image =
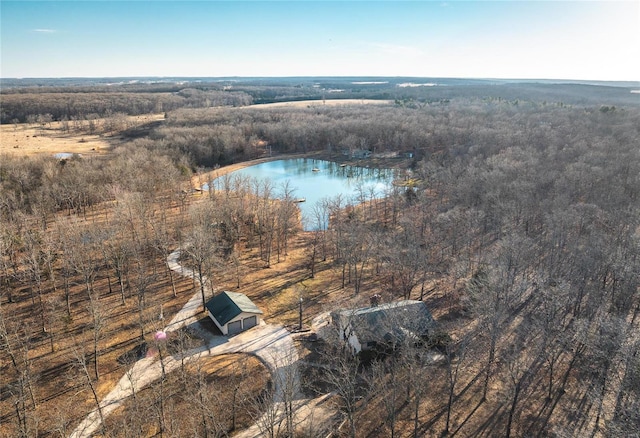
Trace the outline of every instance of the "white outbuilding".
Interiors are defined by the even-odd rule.
[[[231,335],[239,333],[257,325],[260,324],[260,317],[263,313],[245,294],[233,292],[224,291],[210,299],[206,304],[207,312],[212,320],[224,335]]]

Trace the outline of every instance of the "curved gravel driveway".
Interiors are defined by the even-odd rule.
[[[204,328],[198,329],[199,335],[205,335],[206,346],[195,348],[184,353],[184,360],[189,361],[203,357],[231,353],[245,353],[255,355],[269,368],[273,376],[276,403],[282,400],[283,391],[281,383],[293,376],[294,393],[299,394],[299,378],[295,369],[298,356],[289,332],[280,325],[262,324],[233,337],[217,336]],[[100,403],[104,418],[123,403],[126,398],[160,378],[162,374],[162,368],[158,358],[151,357],[139,360],[128,370],[111,392],[104,397]],[[165,328],[164,332],[171,332],[187,325],[199,325],[198,320],[201,316],[201,296],[199,290],[172,319]],[[100,426],[99,413],[95,409],[82,421],[69,437],[76,438],[90,437]],[[169,268],[183,276],[192,277],[194,272],[178,264],[180,251],[175,251],[168,258]],[[167,373],[181,366],[182,356],[175,355],[164,358],[163,363]],[[237,436],[260,436],[256,425]]]

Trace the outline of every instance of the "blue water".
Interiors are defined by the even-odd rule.
[[[289,188],[293,190],[293,198],[302,198],[307,201],[296,204],[301,208],[304,229],[308,230],[318,228],[312,224],[312,213],[314,206],[324,198],[334,198],[338,195],[342,195],[345,203],[358,204],[362,198],[361,191],[365,200],[383,197],[391,187],[394,175],[393,169],[372,169],[354,166],[341,166],[337,163],[323,160],[301,158],[266,162],[235,171],[230,174],[232,178],[237,175],[259,179],[270,179],[275,193],[281,193],[282,184],[289,180]],[[213,181],[214,188],[218,189],[220,184],[219,179]],[[207,191],[208,186],[202,188]]]

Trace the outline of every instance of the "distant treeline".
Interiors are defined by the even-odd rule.
[[[497,147],[519,146],[525,148],[534,148],[541,144],[552,144],[559,148],[575,137],[577,132],[594,139],[611,129],[609,125],[618,125],[638,118],[639,109],[617,109],[613,106],[582,108],[567,106],[563,104],[547,104],[499,99],[459,99],[437,103],[406,106],[400,100],[393,105],[364,105],[324,106],[319,102],[304,108],[242,108],[182,109],[171,112],[163,125],[152,131],[149,138],[142,141],[148,146],[175,157],[187,155],[193,165],[209,167],[255,158],[264,153],[267,146],[273,151],[285,153],[299,153],[323,151],[338,155],[346,151],[367,150],[373,152],[413,152],[416,158],[438,154],[456,155],[458,151],[472,149],[491,150]]]
[[[1,94],[2,106],[0,119],[2,124],[32,122],[40,118],[57,121],[102,117],[115,113],[122,113],[128,115],[135,115],[166,112],[185,107],[190,108],[225,106],[239,106],[252,104],[252,97],[243,92],[184,88],[175,92],[119,92],[96,90],[86,92],[74,90],[73,92],[56,89],[46,91],[35,89],[25,93],[21,92],[5,93]]]
[[[201,108],[221,106],[240,106],[256,103],[269,103],[287,101],[339,99],[368,99],[393,100],[404,106],[419,106],[462,98],[473,99],[504,100],[514,103],[529,102],[566,105],[636,107],[640,106],[640,98],[630,91],[640,88],[640,84],[626,83],[575,83],[521,82],[490,80],[403,78],[253,78],[213,82],[187,81],[148,83],[142,82],[113,84],[84,82],[44,81],[42,85],[38,82],[22,87],[14,85],[22,83],[17,80],[3,80],[3,88],[0,94],[2,101],[0,123],[23,123],[49,114],[53,120],[69,120],[95,115],[99,117],[109,113],[121,113],[131,115],[171,111],[180,108]]]

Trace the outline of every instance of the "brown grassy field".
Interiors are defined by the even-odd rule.
[[[356,99],[337,99],[333,100],[307,100],[301,101],[281,102],[251,105],[252,108],[276,108],[280,107],[299,108],[322,106],[360,105],[383,105],[392,103],[392,101],[386,100]]]
[[[6,154],[26,156],[42,154],[71,153],[86,155],[95,155],[107,153],[116,144],[123,142],[123,139],[118,137],[118,133],[89,133],[86,128],[86,121],[80,132],[72,130],[65,132],[63,128],[63,122],[52,122],[43,125],[39,124],[11,124],[0,125],[0,154]],[[164,114],[132,116],[126,118],[127,127],[132,128],[163,119]],[[99,126],[104,123],[104,119],[98,119],[94,122]]]
[[[27,155],[66,153],[72,153],[86,155],[95,155],[107,153],[112,148],[127,141],[116,131],[102,132],[105,125],[106,119],[96,119],[92,122],[96,127],[95,132],[91,133],[88,129],[88,121],[76,122],[66,122],[73,125],[71,130],[63,130],[63,122],[10,124],[0,125],[0,154]],[[276,103],[252,105],[246,108],[276,108],[281,107],[300,108],[316,106],[367,105],[381,105],[388,104],[392,101],[380,100],[354,99],[341,99],[343,100],[305,101],[281,102]],[[164,114],[149,114],[136,116],[127,116],[118,122],[125,124],[127,129],[132,129],[164,119]]]

